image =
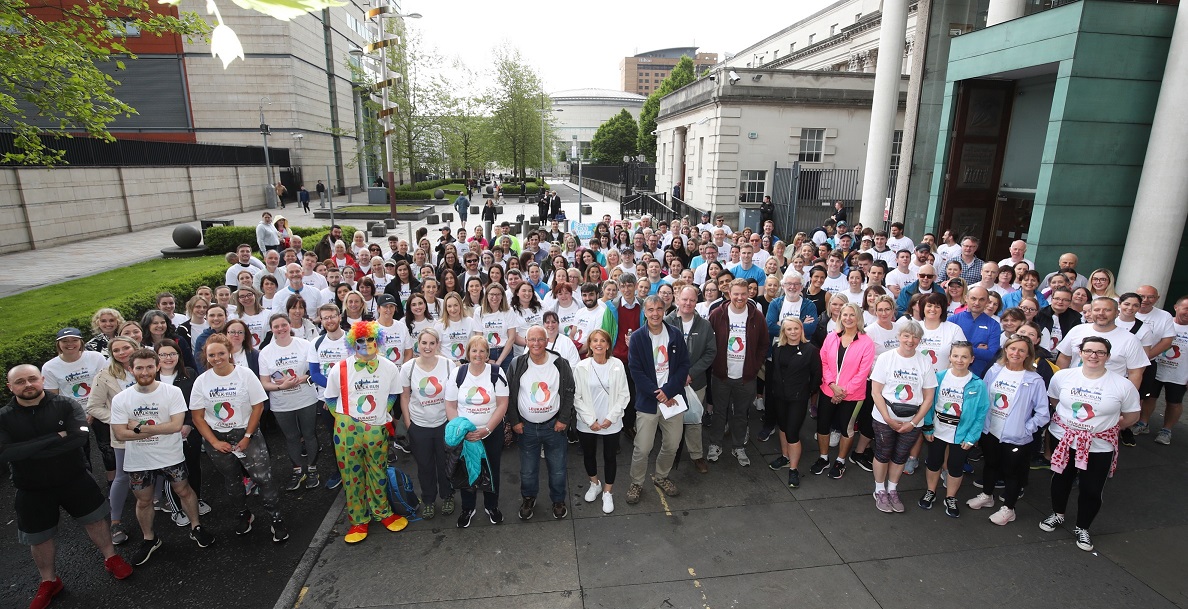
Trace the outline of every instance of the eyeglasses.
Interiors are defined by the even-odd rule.
[[[1103,357],[1109,354],[1106,350],[1086,349],[1083,348],[1079,350],[1083,357],[1093,356],[1096,357]]]
[[[230,336],[244,336],[246,332],[238,330],[237,330],[235,331],[227,331],[226,334]]]
[[[157,357],[164,358],[176,358],[180,356],[175,352],[159,352]]]
[[[1026,311],[1035,312],[1038,310],[1036,307],[1026,306],[1020,306],[1019,309],[1023,311]]]
[[[935,278],[936,274],[918,274],[918,277],[922,279],[924,278],[928,278],[930,279]]]

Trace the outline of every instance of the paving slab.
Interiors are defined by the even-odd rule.
[[[973,606],[1018,607],[1104,608],[1117,609],[1129,607],[1148,609],[1172,608],[1173,604],[1104,556],[1079,550],[1070,540],[1066,541],[978,549],[857,563],[849,565],[883,609],[917,609],[921,607],[964,607]]]
[[[991,510],[971,510],[963,504],[973,493],[958,494],[962,502],[961,517],[957,519],[947,517],[939,503],[931,510],[922,510],[916,504],[922,492],[901,493],[905,508],[905,513],[884,513],[877,510],[870,493],[861,496],[799,502],[815,525],[846,562],[875,560],[1036,542],[1046,539],[1036,525],[1046,515],[1023,503],[1017,506],[1017,520],[1004,528],[988,522]]]
[[[659,513],[623,515],[607,519],[575,519],[574,524],[579,570],[583,588],[686,580],[691,569],[702,578],[836,564],[841,560],[803,511],[794,504],[763,504],[679,512],[670,516]]]
[[[801,569],[755,573],[731,577],[704,577],[699,573],[687,576],[686,580],[662,583],[604,587],[585,589],[585,609],[659,608],[712,607],[795,607],[799,609],[835,609],[839,607],[854,609],[875,609],[879,606],[847,565],[837,565]]]
[[[421,603],[570,592],[579,587],[571,521],[539,520],[521,524],[513,514],[503,525],[482,527],[478,529],[456,529],[454,516],[440,516],[432,521],[415,522],[399,533],[390,533],[375,522],[368,538],[357,546],[348,546],[341,540],[347,527],[344,512],[337,526],[338,530],[324,549],[306,584],[309,589],[302,606],[343,608],[391,606],[395,597]],[[399,573],[400,586],[366,585],[362,582],[384,582]]]
[[[1188,581],[1184,576],[1184,548],[1188,546],[1188,525],[1108,535],[1095,535],[1093,539],[1096,550],[1119,565],[1129,573],[1181,608],[1188,607]]]

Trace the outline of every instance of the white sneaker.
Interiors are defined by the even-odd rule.
[[[1016,519],[1016,515],[1014,510],[1004,505],[994,514],[988,519],[996,525],[1004,526]]]
[[[981,493],[967,501],[967,506],[974,510],[993,507],[995,501],[993,497],[985,493]]]
[[[736,458],[740,466],[745,467],[750,466],[750,460],[746,453],[745,448],[732,449],[732,453]]]
[[[602,492],[602,509],[605,514],[611,514],[614,510],[614,504],[612,494],[611,492]]]
[[[756,411],[765,411],[764,397],[756,397],[754,404]]]
[[[723,452],[720,446],[711,444],[708,449],[706,455],[707,460],[711,462],[717,462]]]
[[[584,498],[587,503],[595,501],[601,492],[602,484],[600,481],[593,481],[585,495]]]
[[[199,500],[198,504],[199,508],[199,515],[202,516],[206,515],[210,513],[212,509],[210,505],[203,500]]]
[[[831,431],[829,440],[829,444],[832,449],[838,446],[840,442],[841,436],[840,432],[835,431]]]
[[[186,514],[182,511],[178,511],[171,514],[171,518],[174,523],[177,527],[186,527],[190,526],[190,520]]]

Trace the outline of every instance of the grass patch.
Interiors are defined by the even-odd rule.
[[[163,286],[181,277],[225,271],[227,265],[223,256],[209,256],[187,259],[156,259],[86,277],[75,279],[0,299],[0,340],[7,342],[23,335],[52,328],[55,332],[68,320],[89,316],[98,309],[125,302],[130,294],[144,291],[146,287]],[[178,311],[184,311],[184,295],[178,294]],[[82,327],[83,334],[90,335],[90,327]]]

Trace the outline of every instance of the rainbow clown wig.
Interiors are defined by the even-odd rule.
[[[352,324],[346,335],[346,341],[349,348],[357,350],[357,345],[358,341],[369,338],[376,340],[378,343],[381,339],[381,327],[376,321],[362,321]]]

